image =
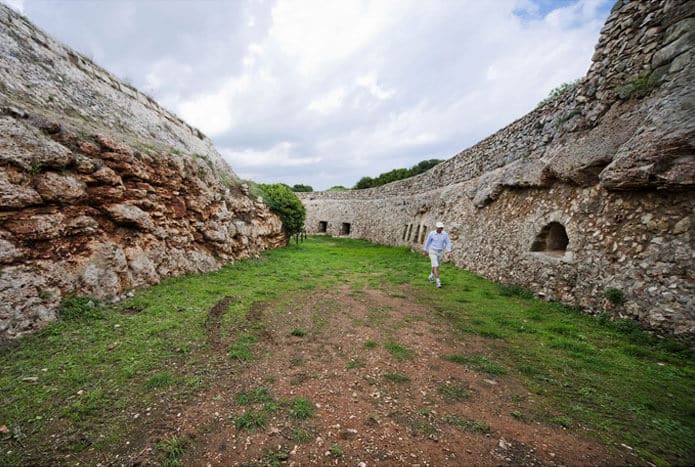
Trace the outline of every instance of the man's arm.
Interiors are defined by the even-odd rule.
[[[426,253],[432,241],[432,233],[430,232],[427,237],[427,239],[423,247],[423,251]]]

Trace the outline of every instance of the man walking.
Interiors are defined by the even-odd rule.
[[[451,242],[447,233],[443,231],[445,225],[441,222],[436,222],[436,230],[429,233],[423,248],[423,255],[429,254],[432,268],[428,280],[433,283],[436,278],[436,286],[441,289],[441,284],[439,274],[439,268],[442,261],[451,251]]]

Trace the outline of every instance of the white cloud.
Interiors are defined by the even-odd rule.
[[[373,72],[368,73],[368,74],[358,77],[356,81],[357,85],[366,89],[371,93],[371,95],[380,100],[385,100],[390,98],[397,92],[393,89],[386,90],[377,84],[377,79],[376,74]]]
[[[321,162],[321,158],[313,156],[303,156],[296,153],[296,145],[290,142],[282,142],[266,150],[250,149],[237,150],[226,148],[221,151],[225,159],[234,167],[240,167],[240,171],[271,165],[276,168],[301,167],[315,164]]]
[[[239,78],[231,78],[224,85],[214,92],[199,95],[180,104],[178,109],[184,119],[210,136],[216,136],[230,129],[238,119],[244,117],[240,109],[234,112],[234,101],[238,96],[242,96],[250,87],[251,76],[245,75]]]
[[[393,0],[382,0],[375,2],[364,0],[336,1],[314,0],[279,0],[272,9],[273,24],[270,33],[270,38],[289,60],[296,62],[298,71],[306,77],[324,71],[328,67],[334,66],[368,45],[396,20],[398,9],[403,7],[404,3]]]
[[[325,115],[332,113],[340,109],[342,106],[343,101],[345,97],[345,92],[344,88],[337,88],[311,101],[308,107],[308,109],[319,113]]]

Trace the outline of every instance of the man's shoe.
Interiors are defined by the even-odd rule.
[[[428,278],[429,281],[432,282],[434,281],[434,275],[431,273]]]
[[[436,283],[436,287],[439,288],[443,287],[442,286],[442,285],[439,279],[437,279]]]

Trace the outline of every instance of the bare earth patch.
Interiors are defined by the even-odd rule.
[[[442,358],[447,355],[480,355],[488,350],[488,340],[474,336],[458,336],[451,332],[448,323],[427,307],[415,303],[408,288],[394,291],[355,289],[346,284],[338,289],[305,294],[289,302],[257,304],[248,315],[249,328],[258,336],[258,342],[249,344],[256,358],[231,364],[226,378],[216,378],[200,401],[163,421],[159,439],[175,436],[186,438],[187,448],[181,465],[317,464],[324,465],[493,465],[506,464],[539,465],[590,465],[623,464],[627,461],[618,452],[561,427],[530,420],[524,415],[534,413],[537,403],[532,395],[510,375],[494,376]],[[224,352],[235,340],[227,338],[223,345],[214,345],[211,351]],[[158,450],[150,450],[139,462],[156,461]],[[244,401],[242,395],[257,394],[258,400]],[[211,330],[215,344],[225,337]],[[299,411],[297,399],[310,403]]]

